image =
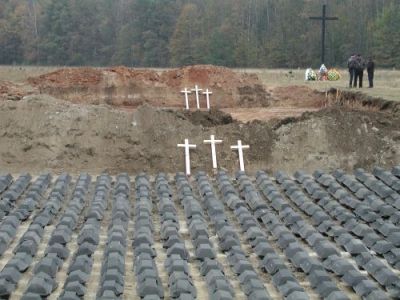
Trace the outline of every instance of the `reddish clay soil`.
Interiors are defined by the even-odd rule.
[[[29,83],[44,93],[75,103],[100,104],[107,104],[128,110],[132,110],[143,104],[149,104],[155,107],[166,107],[174,109],[181,109],[184,104],[184,99],[180,91],[186,87],[191,88],[197,85],[204,89],[208,88],[213,92],[211,99],[213,107],[228,113],[235,119],[246,122],[253,120],[269,120],[275,118],[296,117],[307,111],[315,111],[326,106],[326,98],[325,94],[314,91],[307,87],[300,86],[280,87],[269,90],[262,83],[256,74],[239,73],[227,68],[208,65],[198,65],[160,71],[144,69],[136,69],[124,67],[118,67],[97,69],[93,68],[81,68],[61,69],[57,71],[28,79]],[[195,94],[190,95],[191,106],[195,107]],[[201,94],[201,107],[205,108],[205,97]]]
[[[322,93],[305,86],[295,86],[277,87],[270,89],[262,83],[256,74],[239,73],[227,68],[208,65],[197,65],[174,69],[163,70],[137,69],[122,67],[100,68],[64,68],[40,76],[30,77],[26,83],[0,82],[0,100],[21,100],[24,96],[34,94],[48,94],[56,98],[68,101],[77,104],[107,104],[126,111],[134,111],[143,104],[149,104],[154,107],[161,107],[176,110],[182,109],[184,105],[184,97],[180,91],[186,87],[190,89],[197,85],[203,89],[207,88],[212,91],[211,102],[213,109],[220,110],[231,115],[233,119],[245,122],[256,120],[267,121],[273,119],[282,119],[290,117],[299,117],[305,112],[314,112],[324,108],[337,105],[362,110],[380,110],[388,108],[394,111],[399,109],[384,100],[371,99],[362,94],[337,91]],[[195,96],[193,92],[190,96],[190,106],[195,109]],[[205,96],[201,95],[201,108],[205,110]]]
[[[0,101],[3,100],[11,100],[16,101],[20,100],[25,96],[37,93],[39,92],[35,89],[27,85],[23,84],[18,84],[6,81],[0,81]]]
[[[197,65],[195,66],[190,66],[182,68],[169,70],[162,73],[161,80],[171,87],[181,87],[183,82],[184,85],[197,84],[214,88],[220,88],[226,90],[246,86],[250,86],[258,84],[262,85],[257,75],[255,74],[239,74],[228,68],[209,65]]]
[[[94,86],[100,83],[102,79],[102,73],[100,70],[92,68],[70,68],[66,69],[62,69],[49,73],[36,77],[30,77],[27,81],[31,84],[45,89],[49,87],[56,87],[62,89],[74,88],[79,87],[87,87]]]
[[[264,87],[258,77],[253,74],[240,74],[227,68],[207,65],[199,65],[161,71],[142,69],[135,69],[123,67],[104,68],[100,69],[90,68],[77,68],[61,69],[57,71],[28,79],[29,84],[39,89],[41,93],[45,93],[55,97],[77,103],[100,104],[104,103],[117,106],[137,107],[145,103],[158,107],[183,107],[184,99],[180,91],[186,87],[190,89],[197,85],[204,90],[208,88],[213,92],[212,99],[212,105],[217,108],[236,107],[268,107],[273,100],[270,94]],[[195,103],[195,95],[193,93],[190,97],[192,107]],[[201,94],[201,105],[205,108],[205,96]]]

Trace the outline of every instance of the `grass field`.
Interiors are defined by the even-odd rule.
[[[339,81],[333,82],[326,81],[304,82],[304,70],[292,70],[290,74],[288,69],[235,69],[239,72],[243,72],[256,73],[263,82],[268,88],[272,88],[280,86],[301,85],[309,86],[310,88],[324,91],[332,87],[343,89],[348,89],[348,74],[347,70],[340,70],[342,77]],[[388,100],[400,101],[400,71],[394,70],[377,70],[375,76],[375,88],[371,89],[368,88],[368,83],[366,71],[364,77],[364,89],[352,89],[376,97],[381,97]],[[16,82],[22,82],[31,76],[36,76],[59,69],[61,67],[23,66],[0,66],[0,80]]]
[[[0,80],[6,81],[17,82],[17,83],[25,81],[28,77],[34,76],[38,76],[55,70],[61,68],[59,67],[53,67],[31,66],[0,66]]]

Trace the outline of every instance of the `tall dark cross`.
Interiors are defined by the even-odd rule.
[[[326,25],[326,21],[337,20],[339,19],[336,17],[327,17],[326,14],[326,4],[323,4],[322,13],[322,17],[310,17],[311,20],[317,20],[322,21],[322,46],[321,61],[322,65],[325,61],[325,41]]]

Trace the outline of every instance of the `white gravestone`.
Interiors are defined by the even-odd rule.
[[[198,111],[200,109],[200,105],[199,92],[203,90],[201,89],[199,89],[198,85],[195,85],[195,89],[192,89],[192,92],[193,90],[196,94],[196,101]]]
[[[248,145],[242,145],[242,141],[240,140],[238,140],[238,144],[235,146],[231,146],[232,151],[233,150],[237,150],[238,152],[239,157],[240,171],[245,171],[244,167],[243,150],[244,149],[248,149],[251,147]]]
[[[213,169],[217,169],[217,163],[216,148],[216,144],[219,144],[223,142],[223,140],[215,140],[215,136],[213,135],[211,135],[210,138],[210,140],[204,140],[204,143],[207,144],[211,144],[212,157]]]
[[[182,93],[186,96],[185,97],[186,110],[189,110],[189,99],[188,95],[191,94],[191,91],[186,88],[180,92]]]
[[[212,92],[207,89],[206,88],[205,92],[202,93],[205,95],[206,95],[207,107],[208,110],[210,110],[210,95],[212,95]]]
[[[192,149],[196,148],[196,145],[193,145],[189,144],[189,140],[187,139],[185,139],[185,144],[179,144],[176,146],[183,148],[185,148],[185,159],[186,171],[186,175],[188,175],[188,177],[191,173],[190,158],[190,149]]]

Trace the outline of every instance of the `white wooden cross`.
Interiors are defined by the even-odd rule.
[[[191,94],[191,91],[186,88],[180,92],[182,93],[186,96],[185,97],[186,110],[189,110],[189,100],[188,95]]]
[[[198,85],[195,85],[195,89],[192,89],[192,91],[195,91],[196,95],[197,110],[198,109],[200,109],[200,105],[199,92],[203,90],[201,89],[199,89]]]
[[[216,144],[219,144],[223,142],[223,140],[215,140],[215,136],[213,135],[211,135],[210,138],[210,140],[204,140],[204,143],[207,144],[211,144],[212,158],[213,165],[213,169],[217,169],[217,163],[216,148]]]
[[[243,150],[244,149],[248,149],[251,147],[248,145],[242,145],[242,141],[240,140],[238,140],[238,144],[235,146],[231,146],[232,151],[233,150],[237,150],[239,155],[239,159],[240,169],[241,171],[245,171],[244,167]]]
[[[204,91],[203,94],[206,95],[207,105],[207,109],[210,110],[210,95],[213,93],[207,89],[206,89],[205,93]]]
[[[179,144],[176,146],[185,148],[185,159],[186,171],[186,175],[190,176],[189,175],[191,174],[190,157],[190,149],[192,148],[196,148],[196,145],[193,145],[189,144],[189,140],[187,139],[185,139],[185,144]]]

